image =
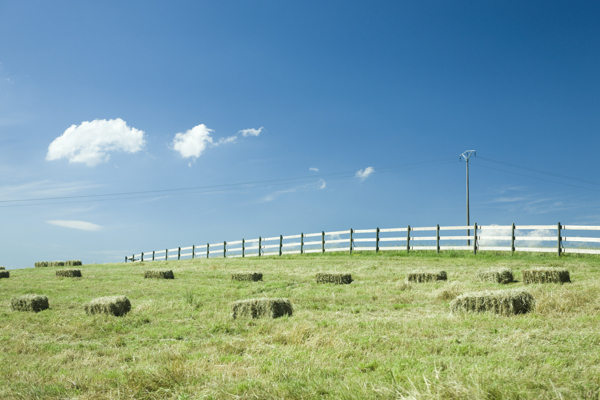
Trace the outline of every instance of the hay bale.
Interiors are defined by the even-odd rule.
[[[144,278],[166,279],[174,279],[174,275],[172,270],[149,270],[144,272]]]
[[[56,270],[56,276],[59,277],[82,277],[81,271],[80,270],[72,269],[68,269],[64,270]]]
[[[64,261],[54,261],[49,263],[49,267],[64,267],[65,265]]]
[[[69,261],[65,261],[64,264],[66,266],[81,266],[82,264],[83,263],[79,260],[67,260]]]
[[[43,262],[35,262],[34,267],[35,265],[35,268],[47,267],[49,266],[49,262],[45,261]]]
[[[316,276],[316,283],[325,283],[344,284],[348,284],[352,283],[353,279],[351,278],[351,274],[335,273],[318,273]]]
[[[491,269],[481,270],[477,272],[477,278],[484,282],[488,282],[504,284],[510,283],[514,281],[512,271],[507,268],[489,268]]]
[[[4,266],[0,266],[0,270],[5,270],[5,267]]]
[[[9,278],[10,276],[10,275],[9,271],[1,270],[0,273],[0,278]]]
[[[568,269],[554,268],[539,267],[521,271],[524,284],[543,283],[570,283],[570,275]]]
[[[445,271],[412,271],[407,276],[407,282],[414,282],[419,283],[426,282],[443,281],[447,280],[447,275]]]
[[[108,296],[94,299],[83,307],[88,315],[99,314],[108,314],[116,316],[123,316],[131,310],[131,304],[129,300],[126,296]]]
[[[231,279],[235,281],[262,281],[263,277],[263,273],[251,272],[253,273],[247,272],[249,273],[234,273],[231,275]]]
[[[234,319],[239,317],[256,318],[266,317],[269,318],[277,318],[286,315],[291,316],[293,312],[293,308],[289,299],[274,299],[262,298],[260,299],[253,299],[234,302],[232,305],[232,315]]]
[[[507,290],[485,291],[464,294],[458,297],[450,303],[452,312],[490,312],[505,315],[510,315],[526,313],[532,311],[535,305],[535,299],[529,292],[515,289]]]
[[[49,302],[47,296],[41,295],[32,294],[16,297],[11,299],[11,309],[15,311],[31,311],[38,312],[49,308]]]

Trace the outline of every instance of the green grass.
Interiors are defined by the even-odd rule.
[[[11,271],[11,277],[0,281],[0,398],[5,399],[310,399],[314,398],[433,399],[599,399],[600,379],[600,257],[481,253],[475,256],[465,252],[421,253],[398,252],[312,255],[237,259],[209,259],[81,266],[83,278],[56,278],[54,267]],[[569,268],[572,284],[526,285],[537,300],[536,312],[506,318],[490,314],[450,314],[449,302],[464,292],[522,287],[521,270],[536,266]],[[274,319],[231,319],[231,302],[259,297],[290,298],[294,308],[293,316]],[[86,316],[83,305],[96,297],[126,294],[133,308],[125,317]],[[47,294],[51,308],[36,314],[10,311],[10,298],[27,293]],[[511,267],[518,282],[505,285],[477,281],[476,270],[492,267]],[[448,274],[448,282],[408,284],[404,281],[409,270],[444,269]],[[315,284],[315,273],[324,271],[351,273],[354,281],[351,285]],[[231,272],[260,269],[265,280],[257,282],[231,282]],[[143,279],[144,271],[150,268],[173,269],[175,280]]]

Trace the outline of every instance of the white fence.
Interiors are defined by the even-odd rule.
[[[438,252],[446,250],[464,250],[471,251],[475,254],[479,251],[535,252],[554,252],[559,256],[564,253],[600,254],[600,226],[564,225],[559,224],[553,225],[509,225],[505,226],[491,225],[418,227],[362,229],[292,235],[223,242],[146,252],[125,257],[125,261],[155,261],[186,258],[235,257],[271,256],[276,255],[336,252],[403,250],[405,251],[434,250]],[[590,235],[595,230],[595,236],[580,236],[584,234]]]

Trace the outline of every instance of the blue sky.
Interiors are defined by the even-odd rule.
[[[565,2],[474,1],[372,2],[335,1],[317,2],[236,1],[226,2],[31,2],[1,1],[0,6],[0,178],[1,264],[11,268],[31,267],[36,260],[81,259],[87,263],[120,261],[128,253],[229,240],[353,228],[447,225],[465,224],[465,165],[457,158],[464,150],[477,149],[477,157],[471,160],[471,221],[481,224],[553,224],[557,223],[600,224],[598,158],[600,118],[600,4],[591,1]],[[206,189],[100,197],[77,197],[186,188]],[[13,201],[58,197],[69,198],[39,201]],[[258,183],[215,188],[217,184]]]

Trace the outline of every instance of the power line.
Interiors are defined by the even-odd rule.
[[[5,203],[0,208],[13,207],[21,207],[41,205],[50,205],[80,203],[102,201],[109,201],[135,199],[154,197],[162,194],[171,196],[178,195],[214,193],[235,190],[286,185],[292,183],[308,183],[312,182],[316,179],[323,179],[334,180],[343,179],[355,176],[356,171],[347,171],[343,172],[296,177],[234,183],[183,188],[149,190],[143,191],[112,193],[103,194],[36,198],[32,198],[8,200],[0,200],[0,203]],[[441,165],[451,163],[450,158],[442,158],[444,159],[431,160],[414,163],[391,166],[377,167],[375,170],[379,173],[384,173],[407,169],[412,169],[427,166]],[[63,201],[51,203],[46,202],[53,200],[75,200],[73,201]],[[29,203],[31,204],[10,204],[13,203]]]
[[[492,167],[484,165],[478,163],[476,164],[480,167],[494,170],[508,173],[526,177],[534,179],[542,180],[548,182],[554,183],[567,186],[583,189],[594,191],[600,191],[600,190],[581,186],[574,185],[558,181],[555,181],[548,179],[533,176],[520,173]]]
[[[600,185],[600,182],[581,178],[573,177],[569,176],[541,170],[529,167],[519,165],[497,160],[492,159],[485,157],[479,156],[478,159],[508,166],[538,173],[565,179],[596,185]]]

